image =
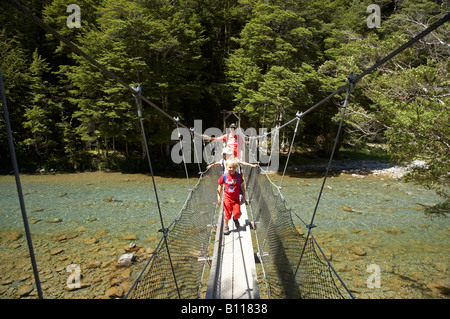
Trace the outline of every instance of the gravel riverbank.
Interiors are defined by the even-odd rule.
[[[391,162],[383,162],[375,160],[333,160],[330,170],[337,175],[341,173],[363,175],[370,174],[389,177],[390,178],[399,179],[405,175],[408,171],[408,167],[399,165],[399,164]],[[299,165],[291,165],[288,170],[300,173],[300,174],[325,172],[328,162],[320,162],[322,163]],[[417,165],[421,163],[415,163],[412,165]]]

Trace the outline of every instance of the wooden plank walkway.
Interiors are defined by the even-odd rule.
[[[233,220],[229,220],[229,227],[231,232],[228,236],[223,234],[223,214],[219,214],[213,257],[206,295],[206,299],[259,299],[259,289],[257,281],[254,252],[253,253],[252,239],[246,206],[242,203],[241,208],[240,227],[236,229]]]

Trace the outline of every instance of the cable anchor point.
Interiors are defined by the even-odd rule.
[[[354,75],[352,71],[348,76],[347,78],[349,82],[350,83],[354,85],[355,83],[356,85],[356,81],[358,77],[358,75]]]
[[[134,84],[131,88],[136,92],[136,95],[140,95],[142,91],[141,85],[135,86]]]
[[[168,228],[162,228],[158,230],[158,232],[162,232],[164,235],[165,236],[166,236],[169,230]]]

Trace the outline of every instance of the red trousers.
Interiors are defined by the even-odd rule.
[[[230,220],[232,215],[238,220],[241,214],[240,207],[240,202],[227,199],[224,199],[224,219],[229,220]]]

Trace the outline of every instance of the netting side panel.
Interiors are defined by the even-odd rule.
[[[288,211],[281,206],[279,200],[273,193],[271,184],[265,181],[265,176],[256,169],[252,169],[248,177],[248,196],[253,217],[253,219],[256,224],[256,234],[258,238],[258,247],[268,283],[270,298],[276,299],[295,298],[300,298],[300,292],[296,284],[292,269],[292,265],[290,261],[290,256],[292,248],[299,248],[301,237],[295,236],[294,227]]]
[[[183,299],[188,299],[198,298],[204,264],[198,258],[207,257],[211,232],[209,225],[213,225],[216,212],[216,198],[217,182],[220,172],[218,167],[214,167],[205,174],[191,192],[189,197],[178,217],[168,231],[167,239],[170,255],[170,260],[164,241],[159,247],[154,257],[130,294],[129,299],[174,299],[179,297],[178,292]]]
[[[315,250],[314,244],[306,243],[306,238],[296,230],[292,220],[292,213],[286,206],[284,199],[275,191],[273,186],[264,174],[260,174],[259,169],[252,169],[247,176],[247,191],[253,219],[256,224],[256,234],[258,238],[258,248],[264,268],[269,290],[269,297],[273,299],[298,298],[342,298],[333,278],[328,264],[321,261]]]
[[[298,269],[295,279],[301,290],[303,299],[340,299],[344,298],[340,291],[336,285],[329,265],[320,259],[316,252],[314,243],[312,238],[308,238]]]

